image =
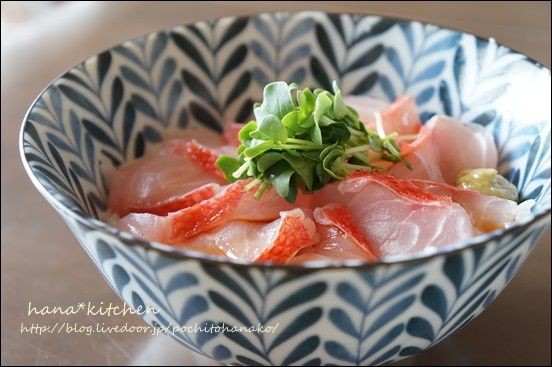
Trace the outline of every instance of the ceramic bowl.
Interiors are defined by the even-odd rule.
[[[488,39],[419,22],[360,15],[306,12],[291,14],[277,13],[206,21],[140,37],[103,52],[79,64],[52,82],[34,102],[24,120],[21,136],[21,155],[27,171],[36,188],[61,216],[115,292],[134,309],[152,307],[160,312],[143,314],[144,321],[153,326],[193,326],[185,330],[167,329],[167,333],[195,352],[227,364],[263,365],[384,364],[423,351],[442,340],[481,313],[499,294],[514,276],[550,221],[550,71],[543,66]],[[251,116],[251,102],[259,100],[265,82],[279,80],[329,89],[332,79],[338,81],[344,94],[368,95],[389,101],[407,92],[415,97],[423,122],[438,112],[483,125],[495,136],[499,154],[499,171],[517,186],[523,200],[535,199],[531,218],[506,230],[485,234],[465,243],[448,245],[435,254],[399,256],[389,261],[370,264],[352,261],[322,267],[282,266],[266,264],[242,264],[145,241],[111,227],[100,220],[106,211],[106,176],[115,166],[143,155],[173,131],[198,128],[221,133],[224,121],[247,121]],[[276,329],[251,332],[258,324]]]

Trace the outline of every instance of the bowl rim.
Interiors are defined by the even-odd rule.
[[[181,260],[192,260],[213,265],[225,265],[241,268],[247,268],[274,269],[297,272],[312,272],[324,270],[353,269],[371,269],[376,267],[419,263],[440,256],[454,256],[465,250],[479,248],[501,238],[513,233],[517,230],[523,231],[550,215],[552,209],[549,207],[533,216],[528,220],[517,222],[507,228],[479,235],[464,241],[448,244],[430,252],[422,251],[385,257],[373,262],[368,262],[364,260],[338,260],[326,261],[322,263],[312,262],[300,264],[285,264],[269,262],[247,262],[185,249],[154,241],[145,240],[127,232],[118,229],[86,213],[82,215],[62,203],[38,180],[25,156],[24,145],[24,135],[29,120],[29,116],[42,96],[61,78],[76,67],[82,64],[104,52],[110,51],[119,46],[156,34],[164,32],[171,32],[179,28],[205,21],[237,17],[245,17],[250,18],[265,14],[285,14],[318,13],[329,15],[373,16],[395,22],[416,22],[473,36],[478,40],[486,42],[493,40],[496,44],[522,56],[537,68],[546,70],[550,76],[550,68],[531,57],[514,49],[497,42],[491,37],[487,38],[476,34],[451,27],[434,24],[426,21],[373,13],[337,12],[327,12],[318,10],[259,12],[235,15],[204,20],[199,20],[161,29],[153,32],[146,33],[111,46],[72,65],[57,76],[45,86],[33,101],[25,113],[20,130],[18,142],[20,156],[25,170],[34,186],[53,208],[81,224],[107,235],[114,236],[127,246],[139,246]]]

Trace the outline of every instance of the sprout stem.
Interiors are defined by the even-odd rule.
[[[344,167],[352,171],[361,170],[372,171],[372,167],[365,166],[353,164],[348,163],[344,163]]]
[[[257,200],[259,200],[265,191],[271,186],[269,182],[263,181],[260,185],[257,191],[255,192],[254,197]]]

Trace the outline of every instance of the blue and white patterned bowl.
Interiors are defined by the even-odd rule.
[[[493,301],[517,271],[550,222],[550,71],[526,57],[487,40],[426,24],[367,16],[305,12],[293,14],[266,14],[196,23],[132,40],[81,63],[54,81],[37,99],[25,118],[21,135],[21,155],[30,178],[47,201],[58,211],[114,290],[132,307],[155,307],[160,313],[142,316],[150,325],[175,325],[278,326],[274,333],[236,333],[185,332],[170,334],[192,350],[227,364],[342,364],[383,364],[408,356],[432,346],[473,319]],[[532,218],[507,230],[478,237],[468,243],[451,245],[430,256],[402,256],[395,262],[364,264],[352,261],[323,268],[289,267],[264,264],[247,265],[175,249],[165,245],[139,240],[98,220],[106,210],[106,173],[122,163],[145,153],[171,131],[197,127],[222,132],[222,121],[249,119],[252,101],[259,100],[264,83],[278,79],[327,88],[335,78],[345,94],[368,94],[388,101],[406,92],[415,96],[423,121],[435,113],[444,113],[485,126],[495,136],[499,151],[499,171],[517,185],[523,199],[536,199]]]

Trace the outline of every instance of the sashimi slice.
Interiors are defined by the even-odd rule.
[[[179,152],[179,145],[169,140],[159,151],[135,160],[120,167],[109,176],[109,194],[108,201],[110,210],[121,216],[140,209],[154,207],[160,203],[179,197],[203,185],[210,183],[221,183],[225,182],[220,177],[207,173],[200,167],[192,163],[188,156]]]
[[[315,202],[319,207],[331,203],[345,205],[353,220],[368,242],[375,255],[379,257],[411,252],[444,245],[465,240],[476,235],[478,231],[473,227],[470,216],[462,206],[451,201],[449,197],[432,194],[419,188],[417,190],[408,185],[408,181],[394,178],[388,179],[383,175],[376,175],[368,173],[355,175],[338,184],[336,189],[335,184],[329,185],[317,192]],[[402,191],[403,183],[407,189]]]
[[[450,197],[453,201],[463,206],[470,214],[475,227],[482,232],[489,232],[494,230],[506,228],[512,224],[516,219],[518,214],[517,204],[513,201],[483,194],[477,191],[458,188],[453,186],[442,183],[423,180],[412,180],[414,184],[428,192],[433,193],[437,195]]]
[[[409,143],[399,142],[401,150],[401,154],[411,167],[407,167],[403,162],[396,163],[387,173],[397,177],[408,179],[427,179],[437,181],[444,181],[440,164],[439,157],[440,152],[437,146],[433,143],[432,132],[432,126],[428,125],[424,125],[415,140]]]
[[[130,207],[129,211],[133,213],[149,213],[163,216],[176,211],[195,205],[202,201],[210,198],[216,195],[221,190],[221,186],[217,184],[206,184],[183,195],[177,197],[173,197],[149,206]]]
[[[119,219],[116,226],[121,230],[132,234],[143,239],[160,242],[169,243],[171,234],[171,223],[167,216],[163,216],[147,213],[131,213]]]
[[[231,122],[226,122],[224,129],[224,136],[226,141],[228,145],[235,147],[238,147],[240,144],[239,137],[238,139],[238,134],[241,129],[244,125],[236,122],[230,121]]]
[[[299,209],[279,213],[279,218],[269,223],[261,223],[245,221],[233,221],[177,243],[175,245],[188,249],[216,255],[224,255],[234,259],[249,261],[267,261],[285,263],[303,248],[314,244],[317,238],[315,223]],[[154,225],[151,234],[166,230],[159,222],[154,220]],[[132,225],[125,221],[126,228],[132,230]]]
[[[166,146],[165,151],[173,155],[181,156],[187,158],[196,165],[202,168],[204,171],[217,177],[223,179],[224,176],[220,170],[216,165],[216,160],[223,154],[233,156],[237,156],[236,149],[234,146],[226,145],[214,148],[198,143],[194,138],[190,141],[179,139],[172,139]]]
[[[198,143],[194,140],[190,141],[192,142],[187,142],[186,147],[186,151],[191,161],[198,165],[208,172],[219,177],[223,178],[224,176],[222,172],[216,165],[216,161],[221,155],[209,148]]]
[[[269,190],[258,200],[254,198],[254,190],[246,190],[245,187],[249,180],[241,180],[226,186],[222,191],[211,197],[201,201],[192,206],[170,213],[166,216],[142,213],[132,213],[122,218],[120,228],[147,239],[173,244],[209,230],[214,227],[235,220],[262,221],[271,221],[277,219],[281,212],[288,211],[298,207],[308,207],[310,198],[306,195],[298,195],[299,199],[294,205],[289,203]],[[148,228],[150,221],[154,229]]]
[[[431,135],[432,129],[429,125],[423,125],[420,129],[417,135],[413,136],[411,135],[406,137],[404,136],[398,136],[397,141],[399,145],[401,153],[404,156],[411,154],[416,149],[422,145],[428,140],[431,139]]]
[[[394,132],[401,134],[414,134],[418,133],[421,127],[418,110],[413,97],[409,95],[404,95],[396,100],[393,104],[386,108],[381,112],[385,133],[387,135]]]
[[[162,216],[148,213],[132,213],[122,218],[119,222],[118,227],[145,239],[172,244],[208,230],[212,228],[221,222],[226,218],[231,219],[230,214],[238,205],[245,192],[243,188],[247,181],[239,181],[226,187],[223,191],[212,197],[202,201],[192,206],[170,213],[166,216]]]
[[[446,206],[453,201],[447,196],[436,195],[419,188],[408,179],[399,178],[388,174],[372,172],[360,171],[351,174],[344,180],[332,183],[315,192],[309,203],[312,207],[321,207],[330,203],[339,203],[346,204],[350,200],[351,194],[355,194],[365,190],[368,183],[376,183],[386,189],[405,200],[417,204],[428,206]]]
[[[288,211],[297,208],[307,209],[312,207],[311,201],[314,196],[298,192],[295,203],[291,204],[277,194],[274,189],[266,190],[259,200],[254,197],[255,189],[252,189],[244,194],[239,204],[235,210],[231,215],[232,219],[240,219],[252,221],[268,221],[276,219],[281,211]]]
[[[386,135],[395,132],[402,134],[417,134],[421,126],[417,108],[414,100],[410,95],[406,95],[399,98],[390,105],[386,103],[367,96],[344,96],[344,102],[358,111],[360,120],[368,127],[375,131],[383,130],[382,133]],[[382,126],[378,126],[378,118],[381,118],[381,122]]]
[[[311,262],[339,260],[373,260],[372,255],[370,255],[352,239],[336,227],[317,224],[317,231],[320,236],[320,241],[316,244],[303,249],[294,257],[288,262],[291,264],[301,264],[307,262]]]
[[[267,226],[277,226],[277,233],[271,242],[267,241],[269,244],[255,260],[259,261],[286,262],[294,256],[303,248],[312,245],[316,239],[316,227],[313,221],[309,218],[305,217],[304,213],[299,209],[295,209],[291,211],[281,213],[281,218],[277,224],[272,223]]]
[[[177,212],[171,213],[168,216],[171,226],[171,232],[169,236],[170,243],[174,243],[178,240],[188,238],[196,234],[207,230],[224,221],[228,221],[233,219],[231,214],[238,206],[245,193],[244,187],[247,181],[239,181],[230,185],[221,193],[209,199],[203,201],[191,207],[183,209]]]
[[[340,183],[338,189],[342,192],[358,192],[363,189],[367,182],[373,181],[378,183],[405,199],[417,204],[433,206],[441,206],[450,204],[452,202],[448,197],[435,195],[429,192],[422,190],[409,180],[402,179],[386,174],[362,172],[357,172],[348,176],[347,179]]]
[[[202,163],[207,158],[212,159],[212,156],[216,156],[215,160],[222,154],[237,156],[236,147],[229,145],[222,145],[214,147],[209,146],[199,143],[194,139],[189,140],[179,139],[171,139],[166,143],[165,148],[161,151],[166,154],[175,155],[186,157],[190,157],[190,155],[198,155],[197,162],[195,163]]]
[[[461,171],[465,169],[484,168],[496,168],[497,162],[497,150],[492,135],[481,126],[474,123],[463,123],[446,116],[436,115],[430,119],[422,129],[416,139],[410,143],[400,142],[401,152],[412,167],[411,171],[401,162],[396,164],[388,171],[392,175],[403,178],[425,179],[453,184]]]
[[[437,146],[439,153],[439,160],[443,178],[448,183],[453,184],[461,171],[465,169],[486,168],[496,168],[498,155],[493,136],[483,126],[473,123],[463,123],[447,116],[438,115],[432,118],[428,123],[433,126],[432,139],[433,143]]]
[[[346,206],[339,204],[329,204],[321,208],[316,208],[314,211],[314,215],[318,223],[325,225],[333,225],[346,234],[362,248],[366,255],[364,256],[371,260],[376,260],[377,258],[372,249],[368,239],[365,236],[363,232],[356,224]]]

